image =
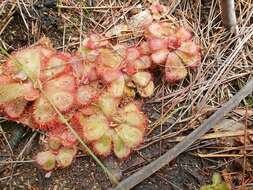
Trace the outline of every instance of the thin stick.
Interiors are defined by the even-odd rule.
[[[220,7],[221,11],[222,21],[225,27],[230,28],[235,27],[236,25],[236,20],[235,9],[234,0],[220,0]]]
[[[127,190],[132,188],[151,175],[166,165],[172,160],[174,159],[180,154],[189,148],[195,141],[199,139],[214,126],[222,119],[223,119],[224,115],[231,111],[233,109],[249,94],[253,91],[253,79],[251,79],[242,89],[217,111],[199,127],[196,129],[190,134],[182,141],[175,146],[164,154],[164,155],[160,157],[156,160],[145,166],[137,172],[132,175],[121,182],[118,185],[114,190],[123,190],[121,189]]]
[[[246,185],[245,182],[246,166],[247,158],[247,147],[246,149],[247,143],[247,139],[246,141],[248,133],[247,128],[248,122],[247,124],[248,112],[248,105],[246,105],[245,120],[244,135],[244,142],[243,157],[243,172],[242,185],[242,189],[245,189]]]
[[[81,6],[77,7],[79,6],[68,6],[58,5],[57,7],[65,9],[84,9],[88,10],[101,9],[121,9],[125,7],[121,6],[99,6],[95,7],[89,6],[85,6],[79,7]]]

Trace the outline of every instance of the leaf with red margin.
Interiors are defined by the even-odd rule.
[[[23,97],[28,100],[32,100],[36,99],[39,95],[39,92],[35,89],[34,89],[32,84],[28,82],[29,83],[22,83],[24,84],[18,83],[4,83],[0,84],[0,103],[4,103],[12,101],[18,98]]]
[[[132,76],[132,79],[134,83],[138,86],[144,87],[148,85],[148,84],[151,80],[152,78],[152,74],[151,76],[150,72],[149,72],[142,71],[138,72]]]
[[[169,53],[169,50],[167,49],[162,49],[157,51],[155,51],[151,56],[151,60],[152,58],[153,63],[160,65],[164,65],[166,63],[167,57]]]
[[[99,49],[99,55],[97,59],[97,63],[100,67],[101,66],[107,67],[113,69],[118,69],[120,66],[122,62],[122,60],[123,58],[114,51],[111,49]]]
[[[192,68],[197,67],[201,60],[201,55],[199,47],[192,41],[187,41],[189,42],[184,42],[180,48],[176,51],[175,51],[177,55],[181,58],[184,64],[188,67]]]
[[[109,94],[107,93],[105,93],[101,95],[98,99],[98,105],[102,111],[104,113],[106,117],[109,117],[113,115],[117,111],[119,103],[119,99],[117,99],[113,97]]]
[[[81,127],[82,125],[83,132],[83,136],[85,140],[89,142],[97,140],[101,138],[106,132],[109,128],[109,124],[107,118],[101,113],[96,113],[96,114],[86,117],[81,114],[79,116],[79,120]]]
[[[95,88],[88,84],[87,85],[83,85],[78,87],[76,97],[77,95],[77,103],[81,105],[88,105],[97,97],[99,92],[98,89]]]
[[[48,141],[49,142],[47,142],[50,149],[54,151],[58,150],[61,146],[62,144],[61,145],[61,140],[58,136],[54,135],[50,135],[49,133]]]
[[[5,104],[4,109],[5,112],[9,118],[14,119],[15,119],[21,116],[24,111],[27,104],[27,101],[26,100],[22,98],[17,98],[19,99],[16,99],[12,101]]]
[[[97,106],[93,105],[89,105],[84,107],[78,110],[80,111],[80,112],[86,116],[89,116],[94,114],[100,111],[100,110]]]
[[[76,88],[76,84],[74,76],[73,76],[69,74],[65,74],[67,75],[62,75],[47,82],[44,86],[46,92],[54,92],[60,90],[71,92],[73,92]]]
[[[150,97],[153,95],[154,91],[154,82],[152,81],[150,81],[147,86],[142,88],[137,86],[137,90],[141,97],[145,98]]]
[[[56,156],[56,160],[58,167],[63,168],[64,168],[70,165],[72,162],[77,152],[77,148],[74,146],[72,147],[64,147],[60,148],[57,155]]]
[[[18,83],[12,83],[8,84],[0,84],[0,103],[4,103],[12,101],[20,97],[24,97],[27,92],[23,85]]]
[[[154,37],[161,38],[164,36],[164,30],[160,23],[156,22],[151,23],[153,24],[148,25],[145,31],[145,34],[146,38]]]
[[[176,29],[176,31],[175,35],[180,42],[184,42],[188,41],[192,39],[192,35],[191,32],[186,29],[182,27],[180,27]]]
[[[166,49],[168,46],[168,41],[165,39],[153,37],[151,38],[150,38],[148,42],[149,42],[149,47],[152,52],[163,49]]]
[[[143,133],[145,132],[146,124],[146,119],[145,115],[141,112],[137,105],[133,102],[132,102],[130,103],[129,103],[118,111],[113,117],[112,120],[117,123],[120,124],[125,124],[139,128]]]
[[[135,47],[129,47],[131,48],[127,48],[126,53],[126,60],[124,61],[128,62],[132,62],[139,58],[140,56],[140,51]]]
[[[113,81],[112,82],[109,86],[107,90],[108,90],[108,92],[112,97],[119,98],[123,96],[125,84],[125,80],[123,75],[123,73],[120,77]]]
[[[150,57],[148,56],[142,56],[140,57],[134,61],[132,62],[128,62],[127,66],[127,70],[128,70],[130,74],[133,74],[141,70],[147,69],[150,68],[152,63]],[[131,72],[132,71],[134,72]]]
[[[97,59],[97,63],[98,65],[96,67],[97,74],[104,82],[109,83],[114,80],[118,78],[121,74],[120,68],[121,70],[122,57],[112,50],[110,49],[100,49],[99,51],[100,53]]]
[[[112,139],[113,131],[112,129],[108,129],[104,135],[99,139],[96,141],[92,143],[93,150],[99,155],[103,156],[107,156],[110,155],[112,148]]]
[[[35,159],[38,164],[42,169],[46,171],[50,171],[54,169],[56,165],[56,158],[54,154],[50,151],[46,151],[44,152],[40,152],[37,154]]]
[[[113,138],[113,150],[115,155],[120,159],[124,159],[128,157],[131,152],[130,148],[126,146],[124,142],[116,132],[114,132],[113,136],[112,140]]]
[[[187,75],[187,71],[180,58],[174,53],[169,53],[167,59],[165,67],[165,76],[167,81],[173,82],[178,81],[184,79]]]
[[[149,43],[147,41],[143,41],[143,43],[142,41],[138,47],[138,49],[141,55],[150,55],[151,53],[151,51],[149,47]]]
[[[125,124],[122,124],[116,128],[117,133],[126,146],[132,149],[133,148],[135,148],[140,145],[143,140],[143,132],[138,128]]]
[[[51,79],[58,76],[63,73],[65,72],[66,73],[70,71],[71,69],[71,65],[70,67],[69,62],[70,56],[66,54],[60,53],[58,53],[53,55],[44,61],[42,67],[43,73],[42,71],[41,76],[42,80],[46,80]]]
[[[65,147],[72,147],[77,144],[77,140],[73,134],[68,130],[64,130],[61,134],[60,136],[61,140],[61,144]]]
[[[10,63],[16,67],[16,71],[25,71],[25,72],[28,76],[30,78],[35,81],[36,81],[39,79],[41,66],[41,62],[43,57],[42,53],[39,48],[40,47],[34,48],[30,47],[17,52],[17,53],[14,54],[13,58],[9,59]]]
[[[40,97],[40,98],[36,100],[33,106],[33,112],[32,114],[33,120],[35,123],[34,127],[39,128],[43,130],[52,129],[52,128],[56,128],[56,124],[58,123],[57,115],[54,109],[48,101],[44,97]]]
[[[60,90],[56,91],[47,93],[47,95],[55,106],[62,112],[66,112],[70,110],[74,107],[75,103],[75,94],[71,92]]]

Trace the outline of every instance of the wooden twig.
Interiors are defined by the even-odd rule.
[[[230,28],[232,28],[236,27],[236,18],[235,9],[234,0],[220,0],[220,5],[222,21],[225,27]]]
[[[145,166],[141,169],[135,173],[118,184],[119,185],[113,189],[116,190],[127,190],[132,188],[151,175],[166,165],[180,154],[189,148],[195,141],[199,139],[214,126],[221,120],[223,119],[225,114],[226,114],[235,108],[241,101],[242,100],[253,91],[253,79],[251,79],[242,89],[218,110],[208,119],[199,127],[189,134],[186,138],[171,149],[169,150],[163,155],[156,160]]]

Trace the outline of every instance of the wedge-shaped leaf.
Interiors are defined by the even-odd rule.
[[[68,61],[68,57],[65,55],[61,54],[57,54],[52,56],[46,60],[43,66],[42,78],[45,79],[50,79],[57,76],[67,70],[68,67],[69,69]]]
[[[44,59],[50,57],[57,52],[56,51],[56,50],[52,48],[52,44],[49,44],[52,42],[47,43],[49,42],[44,43],[43,41],[41,44],[36,46],[36,48],[38,48],[42,55],[42,59]],[[50,41],[49,38],[48,41]]]
[[[93,105],[90,105],[86,106],[81,109],[80,110],[80,111],[83,115],[88,116],[92,115],[100,111],[100,110],[97,106]]]
[[[176,51],[176,54],[180,57],[184,64],[188,67],[195,67],[200,63],[201,59],[200,49],[197,46],[194,42],[190,41],[183,43],[181,47]]]
[[[154,38],[150,38],[149,43],[149,47],[153,52],[159,50],[168,48],[167,47],[167,41],[166,39],[158,38],[152,37]]]
[[[61,140],[61,144],[65,147],[73,147],[75,144],[76,146],[77,140],[73,134],[73,133],[68,130],[64,130],[60,135]]]
[[[113,136],[113,150],[115,155],[120,159],[122,159],[127,158],[131,151],[129,147],[125,145],[124,141],[121,139],[119,135],[115,132]]]
[[[40,92],[39,90],[34,88],[34,86],[32,82],[26,82],[28,83],[23,83],[23,87],[25,88],[26,92],[25,96],[23,97],[28,101],[33,101],[40,97]]]
[[[94,62],[97,58],[99,54],[100,53],[96,50],[87,48],[88,47],[82,47],[79,49],[80,55],[81,53],[82,58],[90,62]]]
[[[137,112],[128,112],[123,116],[124,118],[124,123],[128,124],[129,125],[134,126],[138,128],[142,131],[146,130],[145,129],[145,119],[144,115],[140,112],[139,111]]]
[[[22,98],[17,98],[19,99],[16,99],[12,101],[5,104],[4,109],[5,113],[11,118],[17,118],[21,116],[24,111],[27,104],[27,101],[26,100]]]
[[[139,93],[141,97],[145,98],[150,97],[153,95],[154,91],[154,82],[152,81],[150,81],[147,86],[142,88],[143,87],[137,87],[138,93]]]
[[[50,171],[54,169],[56,166],[56,158],[54,154],[50,151],[47,151],[43,152],[39,152],[36,156],[36,161],[41,168],[46,171]]]
[[[80,86],[77,91],[77,100],[78,104],[83,105],[89,105],[92,101],[98,94],[98,90],[95,88],[94,88],[90,85],[82,85],[84,86]]]
[[[193,68],[197,67],[201,60],[200,52],[198,52],[194,55],[190,55],[181,51],[176,51],[176,53],[187,67],[192,68]]]
[[[124,92],[125,82],[124,76],[123,75],[121,76],[117,79],[113,81],[112,82],[109,87],[108,90],[109,94],[113,97],[119,98],[120,96],[121,98]]]
[[[45,84],[45,90],[48,92],[54,92],[59,90],[68,91],[74,91],[76,88],[75,78],[73,76],[69,75],[64,75],[60,76],[49,81]]]
[[[142,72],[138,72],[132,76],[132,79],[136,85],[143,87],[147,86],[150,81],[152,78],[151,74],[149,72],[141,71]]]
[[[174,53],[169,53],[167,59],[165,67],[165,76],[167,81],[173,82],[184,79],[187,75],[187,71],[180,58]]]
[[[135,97],[136,94],[134,89],[130,87],[126,86],[124,88],[124,96],[127,97]]]
[[[0,84],[0,103],[3,103],[12,101],[20,97],[24,97],[26,95],[27,91],[27,89],[22,84],[18,83],[13,83],[9,84]]]
[[[151,60],[152,58],[153,63],[160,65],[162,65],[166,63],[167,57],[169,53],[169,50],[167,49],[163,49],[159,50],[155,52],[151,55]]]
[[[51,126],[49,126],[50,124],[54,124],[54,123],[56,119],[56,114],[54,109],[51,105],[47,100],[46,98],[42,97],[41,97],[35,101],[33,111],[33,119],[36,124],[42,129],[46,129]],[[52,126],[52,127],[56,127],[54,126]]]
[[[49,148],[52,150],[58,150],[61,146],[61,139],[59,137],[55,136],[49,136],[48,143]]]
[[[140,53],[138,49],[134,47],[131,47],[127,49],[126,56],[126,61],[128,62],[132,62],[139,58],[140,54]]]
[[[122,61],[122,57],[112,50],[110,49],[100,49],[99,51],[99,55],[97,59],[97,63],[100,65],[114,69],[120,68],[118,67],[120,66]]]
[[[63,111],[62,112],[70,110],[72,108],[73,108],[75,102],[74,98],[74,94],[70,93],[72,92],[64,91],[59,91],[61,90],[53,92],[48,93],[48,97],[50,98],[52,102],[59,110],[59,111]]]
[[[16,66],[19,71],[25,71],[25,72],[28,76],[30,78],[35,81],[36,81],[39,79],[41,66],[42,56],[42,55],[40,50],[38,46],[37,48],[28,48],[18,52],[13,58],[11,62]]]
[[[12,80],[11,76],[7,75],[3,75],[5,74],[3,70],[3,73],[0,73],[0,85],[2,85],[9,84],[13,82],[13,78]],[[1,64],[0,66],[2,66]]]
[[[84,43],[86,44],[84,44],[87,48],[92,49],[98,48],[99,46],[100,41],[101,39],[99,35],[95,34],[90,34],[87,39],[87,42],[85,39]]]
[[[151,67],[151,60],[149,56],[141,56],[141,57],[134,61],[135,62],[129,63],[130,68],[131,67],[134,67],[137,71],[140,70],[147,69]]]
[[[60,148],[57,155],[56,156],[57,165],[62,168],[64,168],[70,165],[72,162],[77,152],[76,147],[71,147],[73,148],[67,147],[64,147]]]
[[[143,133],[145,131],[146,119],[144,115],[138,108],[134,103],[129,103],[129,104],[125,106],[125,107],[118,111],[119,112],[112,117],[113,121],[119,124],[125,124],[139,128]]]
[[[85,63],[83,66],[84,73],[83,78],[85,75],[85,78],[89,81],[87,82],[91,82],[94,81],[98,79],[98,76],[95,65],[92,63]]]
[[[70,57],[69,62],[70,65],[73,71],[73,75],[80,81],[83,81],[87,74],[85,73],[84,68],[84,64],[85,64],[81,56],[75,55],[74,55]]]
[[[141,42],[138,48],[139,51],[141,55],[150,55],[151,53],[151,51],[149,47],[149,43],[146,41],[142,41],[144,42]]]
[[[160,27],[161,25],[163,35],[167,36],[165,37],[174,36],[176,32],[176,28],[174,24],[169,22],[162,22],[161,24],[160,22]]]
[[[181,27],[177,29],[175,35],[179,40],[179,41],[183,42],[191,40],[192,36],[191,32],[186,29],[182,27]]]
[[[22,83],[4,83],[0,84],[0,103],[3,103],[12,101],[18,98],[23,97],[27,100],[30,101],[32,101],[39,97],[39,91],[38,91],[32,87],[34,86],[30,82],[21,84]]]
[[[199,47],[192,41],[189,41],[182,43],[180,48],[178,48],[178,50],[186,54],[191,55],[195,55],[199,53],[200,51]]]
[[[109,124],[106,117],[101,113],[96,113],[96,114],[86,117],[81,115],[79,119],[83,130],[83,135],[86,141],[87,140],[89,142],[97,140],[101,138],[109,128]]]
[[[103,82],[107,83],[111,83],[112,81],[117,79],[118,78],[122,75],[122,73],[119,69],[119,68],[114,69],[112,68],[102,66],[98,66],[97,68],[96,66],[96,70],[98,78],[102,79],[103,81]]]
[[[145,31],[145,36],[148,37],[156,37],[160,38],[164,36],[164,31],[162,25],[157,22],[153,22],[153,23],[149,25]]]
[[[110,94],[106,93],[102,95],[101,95],[98,100],[98,104],[104,114],[108,117],[112,116],[117,110],[119,102],[119,100],[111,96]]]
[[[129,103],[127,105],[123,107],[122,111],[126,113],[131,112],[138,112],[139,111],[139,107],[133,102]]]
[[[121,124],[116,130],[120,138],[121,138],[125,145],[129,147],[130,148],[134,148],[138,146],[143,140],[143,132],[139,129],[126,124]]]
[[[108,129],[104,135],[99,139],[92,144],[93,146],[94,151],[99,155],[106,156],[110,155],[112,147],[112,137],[113,131],[112,129]]]

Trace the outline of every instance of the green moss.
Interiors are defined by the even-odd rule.
[[[214,173],[212,177],[212,184],[210,185],[205,185],[200,188],[200,190],[229,190],[229,189],[228,185],[224,182],[222,182],[222,179],[219,173]]]

